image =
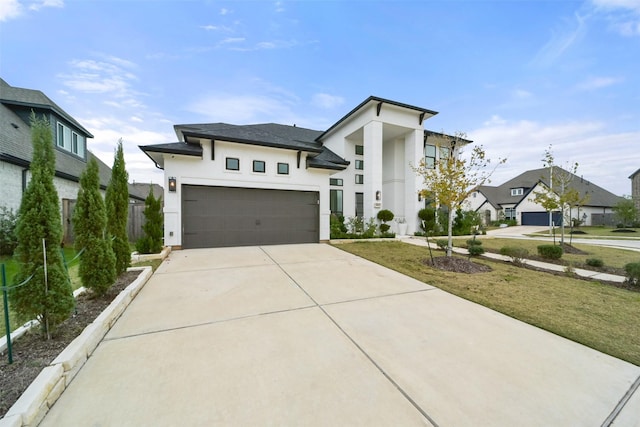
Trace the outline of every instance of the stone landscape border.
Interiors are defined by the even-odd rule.
[[[49,366],[45,367],[0,421],[0,427],[12,427],[35,426],[39,424],[47,413],[88,359],[109,330],[153,274],[152,266],[130,268],[126,271],[140,271],[138,278],[123,290],[99,316],[83,330],[84,331],[68,345]]]

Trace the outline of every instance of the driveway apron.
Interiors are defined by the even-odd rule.
[[[150,279],[44,419],[42,426],[308,425],[497,426],[638,426],[640,368],[518,321],[322,243],[299,245],[184,250],[173,252]]]

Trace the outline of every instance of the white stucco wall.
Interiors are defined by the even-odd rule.
[[[215,160],[211,160],[211,141],[202,139],[203,158],[175,155],[165,155],[164,209],[165,235],[165,245],[182,246],[181,185],[223,186],[227,187],[307,191],[319,192],[320,198],[320,240],[328,240],[330,235],[329,224],[330,209],[329,202],[329,177],[333,171],[311,168],[306,170],[306,154],[302,153],[298,169],[296,151],[218,141],[215,142]],[[228,157],[238,158],[240,163],[240,171],[230,171],[225,169],[225,160]],[[266,173],[253,173],[253,160],[266,161]],[[277,175],[277,162],[289,163],[289,175]],[[175,177],[177,181],[177,192],[169,192],[167,182],[169,177]]]

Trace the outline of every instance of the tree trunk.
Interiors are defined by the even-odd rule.
[[[448,213],[448,242],[446,254],[447,258],[452,256],[452,240],[453,216],[453,211],[450,207]]]

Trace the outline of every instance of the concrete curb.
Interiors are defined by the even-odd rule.
[[[124,310],[150,278],[152,274],[152,267],[131,267],[126,271],[142,271],[137,279],[121,292],[103,312],[90,324],[84,329],[82,333],[67,346],[49,366],[45,367],[42,371],[0,421],[0,427],[16,427],[37,425],[43,418],[91,355],[111,327],[120,316]]]

